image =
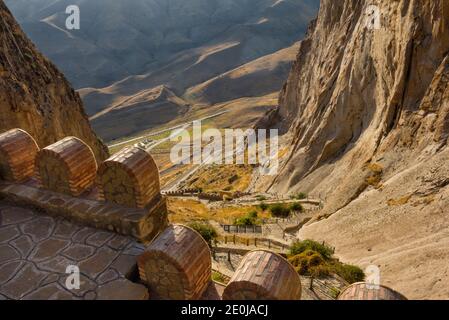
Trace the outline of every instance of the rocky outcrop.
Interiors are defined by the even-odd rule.
[[[345,0],[340,1],[322,0],[319,17],[311,26],[307,37],[301,44],[297,59],[281,94],[280,107],[276,115],[289,142],[291,151],[285,159],[279,175],[271,182],[270,189],[282,193],[302,191],[324,199],[324,207],[314,221],[300,231],[299,236],[321,239],[335,244],[341,257],[355,263],[380,265],[383,273],[383,283],[390,284],[412,298],[448,297],[449,293],[444,285],[449,279],[447,269],[449,236],[449,220],[447,216],[449,186],[449,149],[447,145],[449,133],[449,2],[445,0],[426,1],[422,0],[375,1]]]
[[[0,0],[0,40],[2,45],[0,52],[0,133],[18,127],[25,130],[35,137],[41,148],[51,144],[66,136],[75,136],[86,142],[92,149],[98,161],[105,159],[108,153],[107,149],[94,133],[91,128],[80,98],[57,68],[37,51],[35,47],[24,34],[3,2]]]

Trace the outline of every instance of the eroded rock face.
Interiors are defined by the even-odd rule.
[[[107,149],[92,130],[78,94],[72,89],[67,81],[54,65],[38,52],[35,47],[24,34],[3,2],[0,0],[0,36],[2,47],[0,54],[0,133],[13,128],[21,128],[27,131],[34,137],[41,148],[49,145],[67,136],[76,136],[90,145],[98,161],[104,160],[107,156]]]
[[[443,284],[449,281],[447,266],[449,259],[448,242],[449,220],[447,216],[447,204],[449,164],[449,151],[447,145],[449,128],[449,1],[406,0],[396,1],[322,0],[319,17],[311,26],[309,34],[301,45],[297,59],[281,95],[277,117],[290,140],[291,152],[270,188],[281,193],[302,191],[326,201],[320,217],[300,231],[299,236],[326,240],[336,245],[338,254],[349,262],[380,265],[383,272],[383,282],[391,285],[411,298],[448,297],[449,293]],[[380,28],[371,25],[372,13],[371,4],[378,6],[380,17]]]

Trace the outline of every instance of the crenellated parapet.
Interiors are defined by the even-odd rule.
[[[0,135],[0,179],[1,179],[11,182],[22,182],[29,179],[34,175],[35,161],[36,155],[39,150],[39,148],[33,137],[23,130],[19,129],[12,129]]]
[[[257,250],[249,253],[244,257],[223,293],[223,300],[299,300],[301,297],[301,281],[299,275],[288,261],[281,256],[272,252],[264,250]]]
[[[149,288],[151,298],[185,300],[195,300],[203,298],[213,291],[211,251],[208,244],[199,233],[188,227],[180,225],[168,225],[166,201],[161,194],[158,168],[152,156],[143,149],[131,147],[123,150],[97,166],[96,161],[89,147],[82,141],[73,137],[68,137],[39,151],[39,147],[31,136],[23,130],[15,129],[0,135],[0,197],[17,204],[36,207],[50,215],[61,216],[98,229],[104,229],[135,238],[148,245],[137,261],[140,280]],[[299,275],[288,261],[278,254],[265,250],[256,250],[246,254],[225,288],[221,297],[226,300],[301,300],[301,280]],[[339,296],[338,300],[402,300],[406,298],[399,293],[384,286],[374,287],[365,283],[356,283],[343,290]]]
[[[140,278],[159,299],[191,300],[199,299],[207,289],[211,282],[211,255],[209,247],[205,240],[194,230],[182,225],[173,225],[169,227],[150,244],[139,258],[138,263]]]
[[[144,208],[149,204],[153,203],[161,197],[159,172],[156,164],[151,155],[144,150],[137,147],[127,147],[105,161],[99,168],[97,178],[97,184],[99,188],[99,199],[108,201],[129,207]]]
[[[351,285],[342,290],[338,297],[338,300],[407,300],[407,298],[400,293],[388,287],[380,285],[375,285],[363,282],[359,282]]]
[[[45,188],[52,191],[74,196],[78,196],[94,185],[97,169],[97,164],[93,153],[90,147],[78,138],[72,137],[67,137],[41,150],[38,154],[36,158],[37,177],[41,187]]]
[[[0,135],[0,181],[0,196],[18,204],[36,207],[52,215],[60,215],[90,226],[132,236],[143,241],[150,241],[168,226],[166,200],[161,195],[158,169],[151,155],[142,149],[128,148],[100,164],[99,170],[93,153],[89,146],[76,137],[67,137],[39,151],[37,144],[29,134],[20,129],[15,129]]]

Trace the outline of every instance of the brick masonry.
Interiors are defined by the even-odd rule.
[[[35,162],[35,158],[39,149],[38,145],[32,137],[26,132],[20,129],[12,129],[0,135],[0,178],[12,182],[21,182],[27,180],[34,174]]]
[[[77,138],[73,137],[67,137],[43,149],[37,154],[36,161],[36,169],[37,176],[40,186],[49,190],[74,196],[79,196],[89,188],[93,186],[97,170],[97,164],[93,153],[89,146]]]
[[[228,300],[300,300],[301,296],[301,280],[299,275],[288,261],[279,255],[269,251],[263,250],[256,250],[249,253],[244,257],[231,279],[223,294],[223,299]]]
[[[232,300],[261,299],[296,300],[301,298],[301,279],[294,269],[284,258],[271,252],[261,250],[250,252],[245,256],[226,287],[211,281],[211,254],[208,245],[196,231],[181,225],[168,226],[166,202],[160,191],[159,172],[152,156],[140,148],[126,148],[97,167],[96,161],[89,147],[77,138],[68,137],[40,151],[33,138],[19,128],[0,135],[0,299],[83,299],[87,300],[102,299],[138,300],[155,299],[228,299]],[[386,287],[374,292],[361,283],[349,287],[340,295],[340,299],[399,299],[403,296]],[[69,289],[66,285],[68,266],[78,266],[80,273],[80,289]],[[137,241],[147,244],[146,248]]]
[[[201,236],[195,231],[187,227],[179,225],[173,225],[168,228],[148,246],[138,260],[138,267],[141,280],[161,299],[167,299],[184,300],[199,299],[204,293],[211,283],[211,253],[208,245]]]
[[[160,197],[160,181],[158,168],[153,158],[145,150],[135,147],[127,147],[122,150],[105,161],[99,168],[97,178],[97,184],[99,188],[99,199],[105,200],[129,207],[144,208],[150,203]]]
[[[383,286],[376,287],[372,285],[371,286],[365,283],[361,282],[360,283],[356,283],[349,286],[342,291],[338,297],[338,300],[407,300],[402,294],[397,292],[390,288]]]

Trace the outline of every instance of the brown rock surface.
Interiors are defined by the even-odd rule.
[[[299,237],[328,241],[336,246],[337,253],[343,260],[365,266],[371,264],[379,265],[382,273],[382,282],[405,294],[408,298],[449,298],[448,282],[449,240],[448,198],[449,190],[449,151],[447,144],[449,129],[449,2],[445,0],[426,1],[422,0],[372,1],[344,0],[340,1],[322,0],[319,17],[311,26],[308,37],[302,42],[296,62],[280,97],[280,107],[277,114],[290,146],[290,153],[284,160],[280,173],[272,182],[270,189],[282,193],[304,192],[324,199],[324,207],[317,218],[299,232]],[[372,3],[380,9],[380,28],[372,28],[369,7]]]
[[[83,140],[92,148],[98,161],[104,160],[107,156],[108,151],[92,130],[84,110],[80,97],[71,87],[65,78],[35,47],[25,35],[5,5],[3,1],[0,1],[0,38],[3,45],[0,55],[0,133],[13,128],[22,128],[32,135],[41,148],[49,145],[66,136],[75,136]]]

